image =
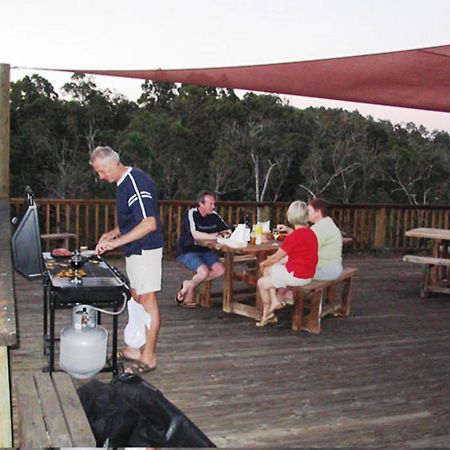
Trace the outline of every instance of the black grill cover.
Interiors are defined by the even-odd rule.
[[[108,447],[216,447],[203,432],[194,424],[157,389],[149,383],[137,376],[132,376],[124,379],[119,378],[110,384],[106,384],[97,380],[93,380],[78,388],[78,394],[89,421],[98,446],[103,446],[108,439]]]

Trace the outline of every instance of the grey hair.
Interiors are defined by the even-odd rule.
[[[305,202],[297,200],[291,203],[288,209],[287,214],[287,218],[290,224],[295,225],[301,225],[306,226],[308,223],[308,210],[307,205]]]
[[[110,161],[114,161],[118,163],[120,162],[120,157],[118,153],[110,147],[108,146],[98,146],[91,152],[90,157],[90,164],[92,165],[96,159],[106,159]]]

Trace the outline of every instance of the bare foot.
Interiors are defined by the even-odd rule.
[[[285,295],[285,300],[292,301],[294,298],[293,291],[291,289],[287,289]]]
[[[281,302],[277,300],[276,302],[272,301],[270,306],[267,312],[267,315],[265,316],[269,316],[273,314],[274,312],[283,308],[287,305],[286,304],[284,301]]]
[[[184,299],[184,303],[191,304],[195,303],[195,289],[193,289],[189,288],[186,293]]]

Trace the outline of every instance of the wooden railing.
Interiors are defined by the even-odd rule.
[[[419,227],[449,228],[450,216],[450,206],[416,206],[389,204],[372,205],[358,204],[348,205],[332,204],[330,208],[330,215],[345,234],[353,238],[353,243],[347,248],[355,250],[377,250],[388,249],[393,250],[422,249],[427,246],[427,241],[415,238],[406,238],[403,233],[409,229]],[[77,246],[86,245],[92,248],[102,234],[115,226],[117,222],[117,213],[114,200],[74,199],[36,199],[40,216],[41,233],[54,233],[71,232],[77,235]],[[242,223],[247,213],[255,224],[258,208],[268,210],[272,224],[284,223],[289,202],[267,203],[243,202],[231,202],[225,201],[218,203],[217,211],[230,224]],[[195,201],[167,201],[161,200],[159,205],[166,250],[171,252],[175,249],[177,240],[180,234],[182,217],[186,210],[195,205]],[[24,200],[13,198],[11,202],[13,215],[19,216]]]
[[[0,199],[0,310],[0,447],[5,448],[13,447],[12,412],[11,408],[10,377],[10,367],[9,348],[17,345],[17,335],[16,308],[13,283],[13,268],[11,262],[10,239],[11,241],[11,229],[8,217],[8,211],[11,209],[8,200]]]

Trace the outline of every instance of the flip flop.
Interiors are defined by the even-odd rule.
[[[134,363],[141,363],[139,359],[128,357],[130,356],[125,355],[124,351],[121,349],[120,348],[117,352],[117,360],[129,362]],[[110,358],[111,359],[112,359],[111,355]]]
[[[177,302],[179,306],[189,309],[194,309],[199,307],[200,306],[196,303],[192,302],[188,302],[180,301],[182,302]]]
[[[137,361],[134,362],[130,365],[126,367],[124,373],[135,375],[141,375],[149,372],[156,369],[156,366],[151,368],[146,364],[140,361],[135,360]]]
[[[180,288],[175,297],[175,301],[179,304],[182,304],[184,301],[184,295],[180,295],[183,288],[183,284],[181,284]],[[181,296],[181,299],[180,297]]]
[[[183,284],[182,284],[179,291],[177,293],[175,297],[175,300],[178,305],[189,309],[198,308],[199,306],[197,303],[193,302],[186,302],[184,297],[183,295],[181,299],[179,298],[182,288],[183,288]]]
[[[274,324],[278,323],[278,319],[273,313],[268,316],[262,318],[261,321],[257,322],[256,321],[256,326],[259,327],[263,327],[267,325],[268,324]]]

